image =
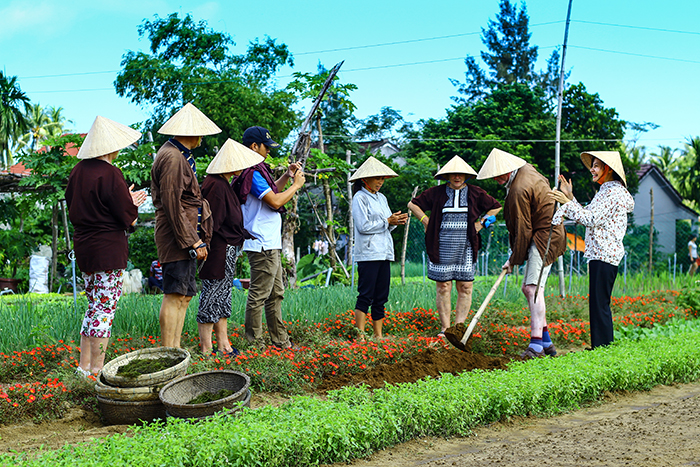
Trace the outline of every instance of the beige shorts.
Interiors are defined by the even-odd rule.
[[[532,243],[528,251],[528,256],[523,277],[523,285],[537,285],[540,274],[540,270],[542,269],[543,261],[541,256],[535,244]],[[550,264],[543,269],[540,287],[544,287],[552,265]]]

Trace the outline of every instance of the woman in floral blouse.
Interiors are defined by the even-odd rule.
[[[620,156],[617,151],[582,152],[581,159],[592,175],[593,182],[600,184],[600,189],[588,205],[584,208],[574,199],[571,182],[560,176],[560,190],[554,189],[550,194],[554,199],[562,204],[553,217],[552,223],[558,225],[566,217],[584,225],[586,229],[584,257],[589,260],[589,307],[591,342],[592,348],[609,344],[613,341],[613,326],[610,299],[619,264],[625,253],[622,241],[627,229],[627,215],[634,210],[634,201],[626,188],[626,180]]]

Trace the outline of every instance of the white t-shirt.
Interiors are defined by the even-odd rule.
[[[262,200],[272,189],[259,172],[255,171],[253,175],[253,181],[250,193],[246,200],[246,203],[241,206],[244,222],[244,228],[253,235],[256,239],[245,239],[243,246],[243,251],[251,251],[260,252],[264,250],[282,249],[281,229],[282,227],[282,219],[280,213],[272,209]]]
[[[697,247],[696,243],[691,240],[692,241],[689,241],[688,245],[690,249],[690,254],[692,258],[693,259],[694,259],[698,258]]]

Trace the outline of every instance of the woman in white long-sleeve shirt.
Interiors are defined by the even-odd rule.
[[[371,306],[373,334],[375,339],[383,339],[382,326],[384,315],[384,307],[388,299],[390,284],[390,262],[394,260],[393,240],[390,232],[398,225],[406,223],[408,215],[400,212],[392,213],[388,205],[386,197],[379,192],[385,179],[398,176],[394,171],[371,155],[349,180],[354,182],[352,206],[355,239],[354,258],[358,266],[358,295],[354,312],[356,324],[362,340],[366,323],[366,316]]]
[[[589,307],[591,342],[592,349],[613,342],[613,326],[610,299],[619,265],[625,253],[622,242],[627,228],[627,215],[634,210],[634,201],[626,188],[626,178],[619,153],[615,151],[582,152],[581,157],[584,164],[590,171],[593,182],[600,184],[600,189],[588,205],[584,208],[573,198],[571,182],[560,176],[560,190],[552,190],[551,196],[562,204],[553,217],[553,224],[560,224],[565,216],[586,226],[585,247],[584,255],[589,261]]]

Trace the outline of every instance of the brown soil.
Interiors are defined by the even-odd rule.
[[[428,349],[411,358],[394,364],[382,364],[370,370],[355,374],[327,377],[319,387],[319,391],[324,392],[346,386],[365,384],[374,389],[384,387],[387,383],[392,384],[412,382],[429,377],[438,377],[443,373],[450,373],[455,374],[474,369],[505,369],[510,359],[502,357],[490,357],[478,354],[467,353],[454,349],[443,350],[433,349]]]

